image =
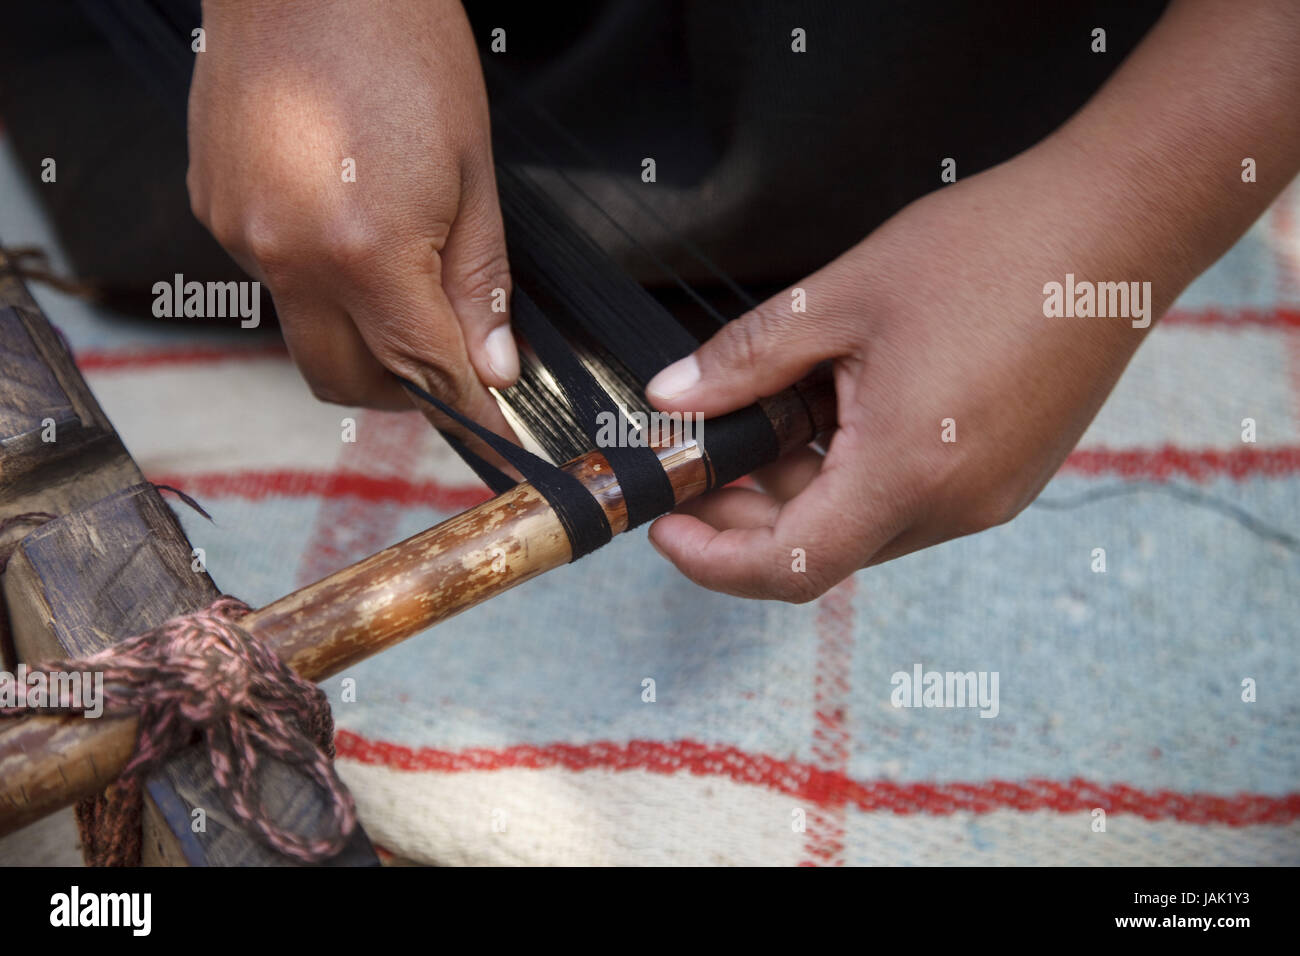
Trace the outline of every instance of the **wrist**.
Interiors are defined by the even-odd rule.
[[[1273,198],[1300,170],[1300,68],[1293,49],[1300,36],[1300,17],[1291,0],[1262,0],[1245,6],[1225,0],[1174,3],[1141,44],[1097,95],[1042,145],[1040,151],[1085,185],[1099,224],[1113,233],[1107,241],[1121,250],[1124,259],[1152,275],[1167,306],[1186,285],[1216,261],[1264,211]],[[1242,176],[1245,160],[1258,167],[1258,178]]]
[[[1099,272],[1099,277],[1107,280],[1151,282],[1155,315],[1162,314],[1191,282],[1221,254],[1221,240],[1206,228],[1210,221],[1202,211],[1215,208],[1213,199],[1174,165],[1161,165],[1160,160],[1127,144],[1082,139],[1074,128],[1067,126],[1041,143],[1034,158],[1061,179],[1071,246],[1080,250],[1080,268]]]

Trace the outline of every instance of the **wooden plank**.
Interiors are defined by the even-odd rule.
[[[22,538],[3,578],[3,591],[19,660],[85,656],[112,642],[152,628],[172,616],[204,606],[219,593],[207,574],[191,570],[191,547],[171,511],[131,459],[76,368],[68,350],[17,279],[0,274],[0,510],[0,519],[25,512],[47,512],[63,516],[33,531],[29,526],[9,530],[0,548]],[[196,748],[174,759],[147,784],[144,842],[150,862],[198,865],[296,865],[230,824],[214,785],[205,755]],[[312,833],[326,811],[314,786],[295,769],[268,763],[265,797],[272,814],[291,828]],[[329,865],[378,865],[377,857],[359,826],[350,846]],[[196,807],[206,811],[207,832],[191,832],[191,813]],[[45,440],[52,419],[55,441]]]
[[[31,531],[16,550],[6,576],[5,592],[17,599],[11,602],[14,642],[21,660],[35,661],[56,656],[76,658],[92,655],[117,639],[148,631],[179,613],[204,607],[220,594],[207,573],[191,571],[189,546],[173,513],[151,485],[140,483]],[[40,619],[33,618],[32,609],[39,609]]]
[[[17,310],[9,307],[0,316],[0,366],[5,367],[7,401],[0,409],[0,436],[19,436],[40,430],[45,419],[65,426],[78,421],[76,411],[47,364],[30,360],[36,353],[36,347]]]
[[[83,381],[60,339],[37,310],[7,306],[0,297],[0,354],[4,375],[0,382],[0,507],[5,515],[41,510],[61,514],[83,507],[110,491],[139,482],[143,479]],[[0,277],[0,291],[7,281]]]

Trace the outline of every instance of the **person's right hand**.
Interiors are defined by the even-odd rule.
[[[315,395],[325,401],[382,408],[410,408],[410,402],[390,372],[414,381],[478,422],[506,435],[512,434],[485,385],[505,387],[518,375],[518,357],[506,313],[492,311],[493,290],[511,287],[492,162],[487,102],[471,31],[458,0],[204,0],[206,51],[197,54],[189,105],[189,189],[193,212],[243,268],[269,286],[290,352]],[[355,160],[355,182],[344,181],[344,159]]]

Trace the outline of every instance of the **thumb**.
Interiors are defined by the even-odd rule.
[[[779,294],[727,324],[692,354],[666,367],[647,384],[646,397],[658,408],[671,411],[690,411],[712,417],[747,406],[760,398],[770,396],[795,383],[819,362],[841,355],[850,348],[844,326],[829,298],[818,309],[818,274]]]
[[[462,191],[461,205],[442,254],[444,290],[461,326],[469,358],[481,382],[501,389],[514,383],[519,373],[519,358],[510,327],[509,302],[511,283],[504,232],[490,156],[486,162],[470,165]]]

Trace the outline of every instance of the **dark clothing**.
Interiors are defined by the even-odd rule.
[[[694,279],[700,270],[632,196],[647,204],[676,234],[694,241],[736,279],[764,286],[798,278],[842,252],[907,203],[940,186],[940,162],[951,157],[961,178],[1013,156],[1052,131],[1083,104],[1148,30],[1165,5],[1163,0],[1055,4],[1032,0],[896,2],[781,3],[776,0],[614,0],[604,3],[498,4],[467,2],[489,81],[500,161],[557,164],[642,244]],[[29,4],[12,16],[0,48],[0,108],[28,168],[38,172],[40,156],[61,154],[60,173],[78,163],[76,191],[59,189],[53,210],[81,272],[123,278],[205,270],[178,260],[206,257],[208,273],[224,260],[190,217],[184,192],[185,102],[191,64],[190,31],[199,21],[198,0],[87,0],[83,5]],[[632,242],[568,189],[555,195],[601,244],[649,281],[657,275]],[[130,76],[110,60],[102,36],[136,70]],[[656,183],[641,182],[642,160],[655,159]],[[1095,27],[1106,29],[1106,53],[1091,52]],[[490,51],[491,33],[506,30],[506,53]],[[805,30],[807,52],[792,51],[792,30]],[[546,136],[563,148],[534,150]],[[70,20],[81,9],[96,28]]]
[[[970,176],[1026,149],[1058,127],[1088,99],[1146,33],[1165,6],[1164,0],[1058,3],[1037,0],[892,2],[859,0],[791,4],[780,0],[624,0],[612,3],[530,4],[505,16],[490,2],[466,4],[477,34],[484,42],[497,25],[507,29],[507,54],[482,53],[490,79],[504,73],[493,89],[495,109],[521,97],[540,104],[596,154],[608,174],[620,177],[739,279],[760,282],[800,277],[847,249],[907,203],[940,186],[940,163],[954,157],[958,176]],[[583,223],[616,249],[625,244],[588,214]],[[656,158],[658,181],[653,187],[640,181],[643,158]],[[1106,29],[1106,54],[1091,52],[1094,27]],[[793,53],[791,33],[804,28],[807,53]],[[503,136],[497,142],[523,159],[528,155]]]

